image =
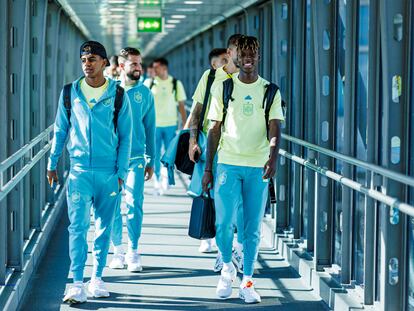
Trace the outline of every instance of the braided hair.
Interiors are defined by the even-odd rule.
[[[238,39],[237,44],[238,51],[246,50],[250,50],[254,52],[254,53],[258,53],[260,46],[257,38],[253,36],[242,36]]]

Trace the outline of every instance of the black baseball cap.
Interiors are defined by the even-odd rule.
[[[107,60],[107,66],[111,65],[110,64],[105,48],[102,44],[96,41],[87,41],[82,44],[80,48],[80,57],[84,56],[82,55],[93,54],[98,55]]]

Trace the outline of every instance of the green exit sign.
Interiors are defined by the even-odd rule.
[[[163,22],[161,17],[138,17],[138,22],[137,20],[138,28],[138,32],[162,32],[162,28]]]
[[[138,3],[141,7],[161,7],[162,1],[160,0],[139,0]]]

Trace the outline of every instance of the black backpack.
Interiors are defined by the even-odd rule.
[[[118,116],[120,111],[122,107],[123,101],[124,90],[121,86],[117,85],[116,88],[116,94],[114,106],[114,113],[113,120],[115,134],[117,132]],[[63,92],[64,106],[66,110],[69,124],[69,126],[71,125],[70,121],[71,113],[71,93],[72,83],[69,83],[64,86]]]
[[[172,83],[173,85],[173,93],[175,97],[175,100],[178,101],[177,96],[177,79],[173,77]],[[154,77],[151,81],[151,83],[149,89],[152,90],[152,89],[155,84],[155,81]]]
[[[265,94],[263,100],[262,107],[265,111],[265,115],[267,138],[269,134],[269,113],[275,96],[279,88],[276,84],[272,83],[266,84],[266,89]],[[234,82],[231,77],[223,82],[223,118],[222,123],[224,123],[226,116],[229,103],[230,100],[235,100],[232,96],[233,91],[234,87]],[[274,181],[272,177],[269,181],[269,193],[270,201],[272,204],[277,202],[275,192]],[[285,115],[285,104],[282,100],[282,108]]]

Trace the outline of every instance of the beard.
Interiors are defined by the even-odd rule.
[[[139,71],[132,71],[134,72],[130,72],[126,74],[128,78],[135,81],[139,80],[141,75]],[[133,73],[138,73],[138,75],[136,75]]]

